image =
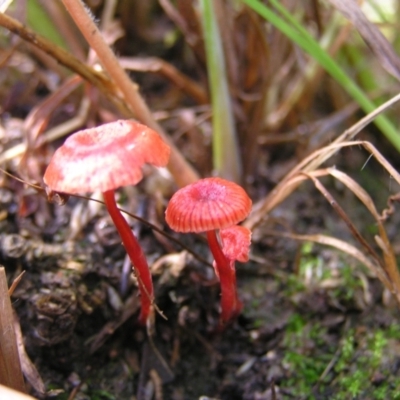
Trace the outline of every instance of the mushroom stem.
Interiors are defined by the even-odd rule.
[[[220,245],[216,234],[216,230],[207,231],[207,240],[215,261],[217,273],[219,277],[221,289],[221,322],[225,323],[239,314],[242,306],[240,301],[237,296],[236,287],[236,277],[234,265],[234,261],[230,261],[224,254]]]
[[[141,313],[138,321],[145,326],[151,312],[151,307],[153,300],[153,288],[152,279],[147,261],[141,248],[129,225],[117,207],[113,190],[104,191],[103,195],[107,209],[118,231],[124,246],[133,265],[138,280],[141,297]]]

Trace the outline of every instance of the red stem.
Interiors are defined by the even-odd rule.
[[[231,270],[232,280],[232,285],[234,289],[235,293],[235,307],[233,311],[232,318],[234,318],[238,317],[242,310],[243,306],[243,304],[239,298],[237,292],[236,273],[235,264],[235,260],[229,260]]]
[[[151,307],[153,300],[153,289],[152,278],[146,259],[137,239],[134,235],[129,225],[117,207],[113,190],[102,193],[109,213],[120,235],[121,239],[135,270],[139,284],[139,288],[141,296],[141,313],[138,321],[145,326],[151,312]]]
[[[221,289],[221,320],[224,324],[239,314],[242,307],[241,303],[238,299],[236,289],[236,278],[234,265],[234,261],[230,261],[224,254],[219,243],[215,230],[207,231],[207,237],[210,249],[215,260],[216,266],[220,281]]]

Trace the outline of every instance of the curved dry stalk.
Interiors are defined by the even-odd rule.
[[[314,169],[319,163],[325,161],[325,157],[336,152],[343,147],[356,146],[363,146],[388,172],[400,185],[400,175],[371,143],[364,141],[348,141],[340,143],[334,143],[314,152],[288,173],[268,197],[264,201],[259,209],[252,215],[264,215],[265,210],[269,211],[281,202],[290,194],[305,180],[310,179],[346,224],[354,237],[365,249],[370,258],[368,262],[365,254],[358,250],[353,255],[375,272],[377,276],[390,291],[400,304],[400,276],[395,255],[384,226],[382,217],[377,210],[371,197],[354,179],[336,168]],[[350,218],[320,181],[318,178],[328,175],[332,176],[346,186],[363,204],[371,214],[377,224],[379,233],[374,239],[382,252],[382,258],[364,238],[352,222]],[[258,222],[254,218],[246,221],[245,226],[253,228]],[[337,247],[350,254],[348,246],[342,246]],[[339,243],[332,238],[334,246]]]
[[[327,172],[348,187],[361,201],[373,216],[378,226],[379,234],[375,239],[382,251],[384,259],[383,268],[391,281],[392,293],[394,293],[400,303],[400,276],[395,255],[385,229],[380,215],[376,209],[372,199],[369,195],[359,184],[346,174],[338,170],[329,168]]]
[[[359,142],[355,142],[355,144],[359,144],[361,145],[372,154],[377,161],[386,169],[392,178],[396,180],[399,185],[400,185],[400,174],[384,157],[376,148],[373,144],[367,141],[361,141]]]
[[[303,173],[310,178],[313,182],[315,186],[326,199],[339,216],[345,222],[349,229],[352,234],[356,239],[366,250],[370,255],[379,265],[383,266],[383,262],[379,256],[363,237],[354,225],[351,220],[343,209],[334,198],[321,182],[318,180],[316,176],[324,176],[329,174],[329,169],[324,170],[318,170],[307,174]],[[353,191],[350,187],[349,189]]]
[[[158,132],[171,148],[171,153],[168,168],[178,186],[183,187],[198,180],[199,176],[196,172],[184,158],[169,137],[158,123],[154,119],[150,110],[138,91],[138,87],[130,78],[120,65],[114,53],[104,40],[100,32],[80,0],[62,0],[65,7],[90,45],[96,53],[100,62],[113,80],[122,94],[128,107],[131,109],[137,119]]]
[[[378,264],[372,260],[356,247],[349,243],[340,239],[322,234],[301,234],[277,232],[270,232],[272,235],[280,237],[288,238],[304,242],[307,241],[329,246],[337,249],[349,255],[357,260],[367,267],[369,270],[383,282],[385,286],[390,286],[390,283],[388,279],[385,274],[383,274],[379,264]]]
[[[400,94],[398,94],[374,110],[348,129],[331,144],[320,149],[312,153],[292,169],[274,189],[272,192],[253,206],[253,210],[251,214],[244,224],[248,229],[254,229],[264,218],[267,214],[293,192],[297,185],[287,189],[287,184],[291,177],[301,171],[306,172],[310,172],[316,169],[331,157],[339,150],[343,147],[348,146],[352,146],[356,144],[362,144],[369,150],[374,149],[374,153],[378,151],[371,145],[365,146],[365,142],[349,142],[366,126],[370,123],[380,114],[400,100]],[[381,156],[378,160],[382,160]]]
[[[346,174],[334,168],[327,168],[306,173],[302,172],[298,173],[311,179],[316,187],[327,200],[347,226],[354,237],[361,244],[378,267],[375,271],[377,276],[390,291],[400,304],[400,275],[398,269],[395,255],[381,220],[380,214],[377,211],[372,199],[366,191],[354,180]],[[320,181],[318,177],[330,175],[342,183],[358,197],[374,218],[378,226],[379,234],[375,239],[383,254],[383,260],[364,238],[352,222],[346,213]],[[369,268],[371,263],[365,263]]]
[[[400,175],[373,145],[367,141],[349,141],[340,143],[333,143],[313,152],[292,169],[274,189],[271,193],[253,207],[253,212],[243,225],[253,230],[263,219],[265,214],[269,212],[288,197],[304,179],[299,178],[298,174],[313,172],[322,163],[326,161],[325,157],[328,152],[331,156],[344,147],[362,146],[371,153],[374,157],[400,185]]]

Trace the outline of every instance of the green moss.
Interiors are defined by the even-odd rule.
[[[307,324],[305,319],[299,314],[293,314],[289,320],[283,341],[285,348],[284,364],[291,376],[288,382],[288,387],[291,387],[292,394],[298,396],[306,396],[311,399],[315,397],[308,397],[311,395],[310,390],[317,382],[324,370],[327,362],[326,353],[322,352],[314,351],[314,349],[327,347],[324,338],[326,331],[321,325],[317,324],[313,325]]]
[[[318,322],[310,323],[301,314],[295,314],[289,319],[283,342],[284,348],[284,366],[289,376],[282,385],[290,390],[290,396],[302,397],[308,399],[315,399],[327,398],[325,393],[329,393],[329,398],[336,400],[361,399],[400,399],[400,378],[393,376],[390,367],[394,356],[391,352],[389,339],[400,334],[400,327],[396,324],[385,330],[379,329],[374,332],[352,329],[348,330],[341,340],[339,348],[335,348],[330,341],[325,327]],[[325,374],[327,367],[333,360],[334,366]],[[376,380],[376,376],[384,378]]]
[[[342,342],[341,353],[334,369],[337,375],[333,382],[337,387],[337,393],[333,398],[338,400],[345,399],[371,398],[376,399],[389,399],[400,398],[400,395],[396,394],[399,386],[397,382],[398,378],[393,377],[387,367],[384,360],[385,358],[390,358],[390,349],[388,345],[388,339],[390,335],[390,331],[378,330],[372,333],[366,333],[356,339],[355,332],[351,329]],[[374,383],[373,374],[378,374],[384,377],[383,382]]]
[[[298,276],[291,274],[293,275],[289,275],[284,291],[284,295],[287,297],[291,297],[293,295],[297,293],[302,292],[305,290],[305,286],[303,282],[300,280]]]
[[[400,324],[394,323],[392,324],[391,324],[387,330],[387,334],[388,338],[393,339],[400,340]]]

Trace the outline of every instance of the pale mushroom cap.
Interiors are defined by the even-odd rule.
[[[159,167],[167,165],[169,159],[170,149],[156,132],[146,126],[130,120],[120,120],[93,128],[82,130],[70,136],[54,154],[45,172],[43,180],[48,187],[53,191],[74,194],[88,192],[113,190],[119,187],[137,184],[142,178],[141,166],[146,163]]]
[[[183,188],[176,192],[172,197],[166,210],[166,221],[171,228],[178,232],[203,232],[218,229],[222,229],[236,224],[246,218],[251,209],[252,202],[242,187],[232,182],[219,178],[207,178],[198,181]]]
[[[236,260],[240,262],[247,262],[249,258],[249,253],[251,241],[251,232],[248,228],[241,226],[236,225],[220,230],[220,235],[222,243],[222,250],[226,257],[230,260]]]

